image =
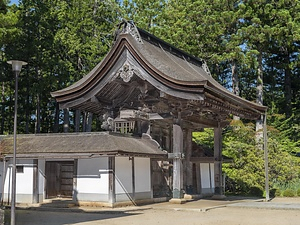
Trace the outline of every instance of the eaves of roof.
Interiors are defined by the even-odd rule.
[[[149,137],[131,137],[127,135],[123,135],[106,132],[94,132],[90,133],[71,133],[49,134],[41,134],[17,135],[17,157],[30,157],[34,156],[47,157],[70,156],[71,158],[90,157],[97,157],[105,155],[116,155],[114,156],[122,155],[148,157],[155,158],[164,157],[167,155],[154,140]],[[11,157],[13,152],[13,137],[7,136],[0,141],[0,152],[2,156]]]

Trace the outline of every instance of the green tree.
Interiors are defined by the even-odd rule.
[[[160,18],[162,18],[158,15],[161,15],[165,7],[165,5],[167,1],[163,0],[137,0],[133,1],[125,0],[122,5],[122,15],[124,19],[131,20],[140,28],[147,30],[149,32],[153,32],[154,34],[157,27],[160,23]]]
[[[56,71],[59,86],[55,88],[57,90],[70,85],[80,79],[90,71],[94,66],[100,62],[111,46],[113,38],[114,31],[119,20],[118,18],[120,11],[118,3],[112,0],[110,1],[74,1],[59,1],[56,6],[53,12],[58,21],[59,28],[54,38],[55,49],[58,49],[57,67],[58,71]],[[57,128],[59,122],[58,120],[60,112],[57,107],[55,114],[55,123]],[[72,115],[81,115],[78,113],[74,113]],[[85,117],[91,115],[84,114]],[[78,122],[78,118],[74,120]]]
[[[286,1],[274,1],[273,4],[274,9],[271,11],[272,23],[271,25],[273,29],[272,38],[272,53],[280,60],[280,64],[275,65],[279,71],[283,71],[279,74],[281,77],[283,72],[283,80],[284,104],[284,112],[288,118],[289,117],[292,116],[293,96],[293,91],[292,89],[294,80],[295,81],[300,79],[295,72],[299,59],[300,31],[300,1],[295,1],[288,0]]]
[[[7,61],[6,58],[14,58],[27,61],[29,65],[22,72],[19,83],[19,119],[20,123],[18,129],[20,133],[32,133],[62,131],[62,127],[58,127],[63,121],[61,117],[63,115],[50,95],[50,92],[66,87],[78,80],[92,69],[99,62],[109,49],[113,38],[113,32],[119,20],[119,3],[116,1],[91,1],[87,0],[83,1],[45,1],[29,0],[20,2],[18,6],[13,6],[17,14],[12,14],[10,10],[6,10],[5,14],[1,13],[0,21],[4,18],[2,14],[6,16],[11,25],[5,22],[5,30],[6,40],[10,41],[12,40],[9,36],[14,30],[19,31],[19,35],[15,40],[14,45],[2,42],[0,44],[6,46],[1,48],[3,62]],[[9,132],[10,126],[5,126],[12,123],[12,113],[11,106],[13,102],[13,82],[5,82],[2,89],[6,91],[1,99],[5,99],[5,105],[1,108],[5,111],[0,115],[5,115],[5,119],[3,127],[3,132]],[[16,18],[15,22],[8,16]],[[71,116],[71,127],[74,124]],[[1,22],[1,34],[3,30]]]
[[[11,70],[6,62],[11,59],[11,55],[7,54],[7,48],[13,45],[20,34],[20,32],[16,26],[18,22],[18,11],[15,5],[9,6],[7,1],[0,0],[0,71],[1,93],[1,111],[0,118],[1,116],[0,134],[11,133],[12,129],[7,119],[12,118],[13,111],[11,101],[9,100],[13,98],[14,85],[11,81],[12,74]]]

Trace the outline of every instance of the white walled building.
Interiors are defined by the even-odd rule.
[[[45,199],[61,197],[72,198],[76,204],[89,204],[107,206],[113,207],[119,203],[127,203],[136,204],[141,201],[150,202],[153,200],[153,195],[151,175],[151,161],[162,160],[166,158],[167,154],[161,150],[159,145],[146,134],[142,138],[123,136],[119,134],[113,134],[106,132],[94,133],[59,134],[37,135],[19,135],[18,138],[17,150],[16,203],[42,203]],[[11,189],[12,137],[4,137],[1,142],[1,149],[5,156],[0,164],[2,181],[1,192],[2,201],[6,204],[10,203],[11,195]]]

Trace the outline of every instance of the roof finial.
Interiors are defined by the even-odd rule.
[[[132,20],[128,21],[124,19],[123,19],[121,23],[118,25],[118,29],[115,31],[115,35],[114,42],[117,40],[119,35],[123,33],[127,34],[131,34],[135,39],[137,41],[141,43],[143,43],[142,39],[137,28]]]
[[[205,60],[203,60],[202,67],[205,72],[210,76],[211,76],[211,73],[207,64]]]

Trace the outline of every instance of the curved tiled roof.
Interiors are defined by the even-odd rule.
[[[137,29],[133,24],[127,23],[127,28],[119,33],[113,46],[109,52],[105,57],[93,70],[80,80],[67,88],[51,93],[56,99],[61,107],[80,108],[87,111],[90,110],[100,114],[101,106],[96,102],[91,101],[95,97],[112,106],[115,99],[121,99],[129,87],[119,82],[112,82],[126,61],[129,60],[135,67],[135,72],[140,73],[140,79],[145,80],[158,90],[165,93],[173,98],[198,101],[193,108],[201,108],[204,104],[212,109],[217,109],[216,114],[222,112],[226,114],[232,114],[240,116],[243,118],[256,119],[266,112],[266,107],[246,100],[240,97],[235,95],[221,85],[208,74],[202,67],[202,61],[174,47],[141,29]],[[133,97],[138,95],[137,90],[133,90],[128,95]],[[114,93],[108,93],[114,90]]]

